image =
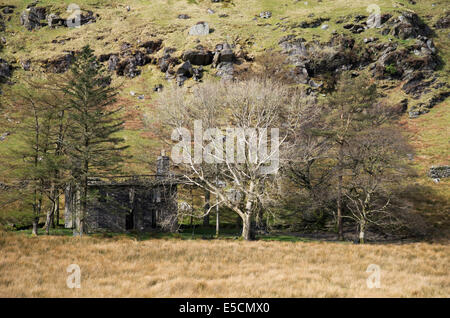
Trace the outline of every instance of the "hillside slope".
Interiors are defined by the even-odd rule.
[[[287,71],[292,82],[310,90],[311,94],[325,94],[329,79],[342,69],[351,70],[356,76],[363,72],[369,73],[377,83],[383,98],[404,113],[400,124],[406,127],[417,153],[411,164],[417,169],[417,177],[410,183],[426,186],[430,193],[421,193],[417,200],[423,213],[431,218],[438,231],[449,228],[450,195],[448,178],[435,182],[427,175],[431,166],[449,165],[449,98],[450,15],[447,0],[354,1],[332,0],[295,1],[291,0],[242,0],[226,1],[192,0],[113,1],[101,0],[80,0],[76,2],[81,10],[81,27],[67,27],[67,19],[77,8],[68,6],[73,1],[31,1],[3,0],[0,6],[0,26],[2,46],[0,76],[4,82],[14,83],[34,72],[64,72],[70,64],[73,54],[88,43],[114,75],[114,81],[123,85],[118,103],[125,107],[127,118],[124,136],[131,146],[129,152],[134,156],[127,166],[129,172],[150,172],[153,167],[152,162],[162,146],[155,135],[158,128],[158,114],[152,100],[161,88],[168,89],[175,83],[189,87],[204,81],[232,78],[262,68],[260,56],[280,51],[289,65]],[[14,143],[14,135],[0,129],[0,149]],[[7,120],[8,110],[1,114],[1,120]],[[186,66],[184,61],[190,61],[193,66]]]

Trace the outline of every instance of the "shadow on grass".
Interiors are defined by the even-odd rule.
[[[215,227],[208,227],[200,226],[192,227],[183,225],[177,233],[172,233],[155,231],[151,232],[143,232],[131,231],[123,233],[113,232],[101,232],[89,234],[86,236],[97,238],[132,238],[138,241],[142,241],[154,239],[179,240],[213,240],[217,239],[224,240],[241,240],[240,230],[235,228],[222,228],[218,237],[216,237]],[[270,234],[266,235],[258,235],[255,240],[262,241],[298,242],[311,242],[316,240],[291,235],[275,234]],[[60,228],[50,230],[50,236],[73,236],[73,232],[72,229]],[[13,231],[14,233],[24,235],[31,236],[31,229]],[[38,228],[38,236],[46,236],[44,229]]]

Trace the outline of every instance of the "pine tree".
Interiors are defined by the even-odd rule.
[[[88,179],[93,176],[100,176],[115,173],[120,169],[120,164],[123,158],[122,151],[127,146],[119,146],[124,140],[116,135],[123,129],[123,122],[119,116],[120,109],[113,106],[116,100],[117,88],[110,85],[111,79],[105,72],[103,66],[98,62],[89,46],[85,46],[77,56],[70,70],[69,81],[63,90],[68,95],[68,115],[71,127],[67,135],[67,147],[72,177],[75,185],[80,192],[80,208],[77,227],[73,235],[82,235],[84,231],[88,200]]]

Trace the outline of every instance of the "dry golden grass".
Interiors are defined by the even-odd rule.
[[[269,242],[158,240],[138,241],[127,238],[114,239],[57,237],[43,237],[33,238],[0,232],[0,297],[450,297],[449,259],[450,245],[419,243],[400,245],[357,245],[333,243],[303,243]],[[368,289],[365,281],[369,275],[366,271],[368,264],[378,264],[381,268],[381,289]],[[66,288],[67,266],[74,263],[81,267],[81,289]]]

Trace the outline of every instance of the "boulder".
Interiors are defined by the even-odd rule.
[[[214,57],[212,62],[214,67],[217,67],[218,64],[224,62],[233,62],[235,59],[235,55],[231,47],[228,43],[222,43],[224,44],[220,44],[216,45],[215,50]]]
[[[446,178],[450,177],[450,166],[446,165],[442,166],[433,166],[431,167],[429,172],[429,176],[434,179],[438,178],[439,179]]]
[[[194,73],[192,65],[188,60],[177,67],[176,71],[176,75],[179,76],[192,77]]]
[[[259,14],[260,18],[267,19],[271,17],[272,15],[273,14],[269,11],[265,11],[263,12],[262,12]]]
[[[209,34],[210,30],[209,26],[207,22],[198,22],[197,24],[191,27],[189,31],[189,35],[194,36],[204,36]]]
[[[108,60],[108,70],[111,71],[115,71],[119,62],[119,57],[116,55],[111,55]]]
[[[31,69],[31,62],[28,58],[27,60],[21,61],[20,63],[23,69],[23,70],[28,71]]]
[[[308,72],[306,68],[302,66],[298,66],[294,68],[290,75],[293,78],[296,83],[303,84],[308,84],[310,79],[309,76]]]
[[[169,53],[165,53],[160,59],[159,57],[158,63],[157,63],[160,68],[161,72],[167,72],[172,67],[179,64],[180,63],[179,59],[175,57],[171,57]]]
[[[234,66],[232,62],[222,62],[217,65],[217,69],[216,76],[218,76],[222,78],[222,80],[233,80],[234,70]]]
[[[190,16],[186,14],[180,14],[176,17],[179,19],[190,19]]]
[[[185,61],[189,61],[191,64],[196,65],[208,65],[212,63],[213,61],[213,53],[210,51],[204,49],[200,49],[198,50],[189,50],[185,51],[182,55],[182,59]]]
[[[8,6],[4,6],[2,9],[2,12],[5,14],[12,14],[14,11],[15,6],[11,5],[6,5]]]
[[[28,30],[31,31],[31,30],[40,28],[42,25],[41,21],[45,19],[46,17],[46,8],[42,7],[32,7],[22,12],[20,16],[20,21],[23,26]]]
[[[67,26],[66,24],[66,20],[59,17],[58,15],[54,14],[50,14],[48,15],[47,16],[47,20],[48,26],[54,28],[52,27],[63,26]]]
[[[141,74],[141,72],[137,67],[137,62],[135,58],[131,57],[121,61],[117,64],[117,67],[116,72],[118,76],[125,76],[131,78],[133,78]]]
[[[6,133],[2,133],[0,136],[0,141],[4,141],[6,138],[6,137],[10,135],[10,132],[4,132]],[[0,186],[2,185],[1,183]]]
[[[197,68],[193,68],[193,77],[195,81],[201,81],[201,79],[203,76],[203,67],[201,66]]]

